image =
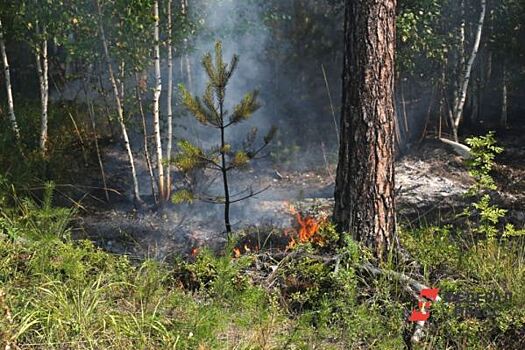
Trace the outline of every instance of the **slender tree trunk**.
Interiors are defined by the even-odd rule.
[[[458,131],[464,107],[471,74],[472,68],[477,56],[480,44],[484,23],[486,11],[486,0],[480,0],[481,8],[480,16],[476,32],[474,44],[468,61],[466,64],[459,89],[458,98],[453,108],[453,112],[451,116],[451,122],[454,139],[457,143],[459,140],[458,135]]]
[[[158,178],[159,198],[160,202],[164,201],[166,197],[164,186],[165,186],[164,169],[161,134],[160,127],[160,114],[159,105],[162,86],[160,64],[159,21],[160,23],[158,0],[154,4],[154,15],[155,19],[154,32],[154,57],[155,79],[155,86],[153,96],[153,122],[156,145],[157,165]]]
[[[102,94],[104,102],[106,114],[107,122],[108,127],[109,127],[111,139],[115,137],[115,132],[113,127],[113,123],[111,119],[111,113],[107,97],[107,94],[103,83],[101,74],[99,72],[98,76],[98,80],[100,89],[100,93]]]
[[[40,149],[42,156],[46,157],[48,136],[48,101],[49,95],[48,72],[48,47],[46,35],[47,35],[45,25],[40,32],[39,24],[37,22],[36,27],[37,34],[42,34],[45,38],[37,45],[36,54],[36,63],[39,80],[41,104],[41,114],[40,137]]]
[[[86,82],[84,80],[84,90],[86,98],[86,101],[88,109],[88,113],[93,131],[93,136],[97,158],[102,179],[105,195],[107,202],[111,201],[110,200],[106,178],[105,170],[98,140],[97,131],[96,119],[94,107],[90,97]]]
[[[136,76],[137,83],[136,86],[136,96],[139,108],[139,112],[141,117],[142,123],[143,136],[144,148],[144,154],[146,161],[148,169],[150,179],[152,195],[156,204],[158,203],[157,191],[155,187],[156,182],[153,169],[151,158],[149,150],[149,137],[148,135],[146,119],[143,106],[141,94],[141,89],[138,74]],[[146,87],[143,89],[147,89],[147,85]]]
[[[501,112],[500,123],[503,128],[507,128],[508,126],[508,88],[506,63],[504,62],[503,61],[502,68],[502,107]]]
[[[395,30],[396,0],[377,1],[371,0],[345,0],[345,52],[343,75],[343,94],[340,145],[335,194],[334,219],[340,230],[351,233],[355,238],[373,249],[378,259],[384,259],[389,251],[393,248],[396,223],[394,205],[394,153],[395,115],[393,86],[394,80]]]
[[[224,102],[222,97],[219,97],[219,114],[221,122],[220,126],[221,136],[221,147],[220,151],[221,157],[221,171],[223,179],[224,193],[224,218],[226,230],[228,234],[232,232],[230,221],[230,200],[227,169],[226,160],[226,153],[225,148],[226,144],[225,137],[224,107]],[[224,96],[224,92],[220,95]]]
[[[101,37],[106,64],[108,69],[109,79],[112,86],[118,118],[118,121],[120,125],[124,142],[125,149],[126,149],[130,166],[133,184],[133,191],[134,197],[137,202],[142,202],[139,190],[139,185],[132,151],[125,123],[122,102],[120,98],[121,95],[119,91],[117,81],[113,70],[107,41],[102,20],[102,14],[99,2],[98,0],[96,2],[99,19],[99,33]]]
[[[405,143],[411,142],[410,141],[410,137],[408,121],[408,117],[407,112],[405,95],[403,79],[400,80],[401,91],[401,95],[402,109],[404,125],[405,135]]]
[[[12,129],[17,143],[20,143],[20,132],[15,114],[14,107],[14,103],[11,83],[9,63],[7,55],[5,43],[3,35],[3,29],[1,19],[0,21],[0,50],[2,57],[3,64],[6,89],[7,100],[8,104],[8,114]]]
[[[193,91],[193,85],[192,72],[191,61],[186,51],[181,59],[181,69],[183,65],[187,79],[187,86],[189,91]],[[181,12],[183,17],[186,17],[188,14],[188,9],[189,5],[187,0],[181,0]]]
[[[168,32],[167,47],[168,52],[167,55],[168,72],[167,95],[167,121],[168,125],[167,136],[167,150],[166,155],[168,162],[166,173],[166,200],[169,200],[171,193],[171,174],[172,168],[171,163],[173,132],[173,113],[172,109],[173,105],[172,97],[173,91],[173,65],[172,42],[172,0],[168,0],[167,7]]]

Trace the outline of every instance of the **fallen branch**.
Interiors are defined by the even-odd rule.
[[[454,152],[463,157],[467,159],[470,158],[470,149],[469,147],[458,142],[443,138],[439,138],[440,141],[449,145],[453,147]]]
[[[419,301],[421,291],[425,289],[430,289],[429,287],[413,278],[402,273],[390,270],[386,270],[378,268],[368,262],[359,266],[357,268],[374,276],[382,275],[388,278],[395,279],[403,284],[403,288],[413,297]],[[325,256],[308,253],[301,249],[297,249],[286,255],[275,265],[271,266],[272,271],[265,280],[265,285],[269,288],[272,286],[276,279],[281,268],[292,260],[297,257],[303,257],[315,260],[328,264],[335,263],[335,272],[339,271],[340,262],[345,253],[332,256]],[[424,328],[427,321],[417,321],[414,332],[411,338],[412,343],[419,343],[424,336]],[[435,302],[441,301],[442,297],[436,296]]]
[[[405,284],[405,289],[417,299],[419,300],[419,293],[424,289],[429,289],[429,287],[406,275],[395,271],[387,270],[383,270],[375,267],[369,263],[364,264],[360,267],[366,271],[373,275],[383,275],[392,278],[396,279]],[[427,321],[416,321],[416,327],[412,336],[410,340],[414,343],[418,343],[424,336],[424,327]],[[438,295],[435,300],[437,302],[442,300]]]

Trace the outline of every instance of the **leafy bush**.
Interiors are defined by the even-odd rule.
[[[491,172],[495,164],[494,158],[504,150],[495,144],[496,142],[493,131],[484,136],[468,138],[466,141],[471,148],[470,152],[471,156],[467,161],[469,173],[476,181],[466,194],[471,197],[478,200],[473,202],[470,207],[465,209],[464,215],[472,218],[474,213],[478,213],[479,217],[478,223],[474,225],[474,232],[484,236],[487,240],[494,240],[500,233],[504,237],[525,235],[525,230],[516,230],[514,226],[508,223],[502,231],[498,226],[502,218],[506,216],[507,210],[499,207],[491,202],[493,201],[488,191],[497,189],[496,183],[491,175]]]

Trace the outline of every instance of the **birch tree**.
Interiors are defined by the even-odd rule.
[[[154,55],[155,85],[153,95],[153,119],[154,133],[156,144],[157,167],[158,179],[158,185],[160,201],[164,201],[166,197],[163,158],[161,133],[160,128],[160,113],[159,109],[162,86],[160,63],[160,42],[159,29],[160,25],[159,4],[158,0],[154,1],[154,17],[155,21],[154,26]]]
[[[48,41],[48,35],[45,24],[41,26],[37,18],[35,30],[36,30],[37,41],[35,47],[36,66],[38,75],[39,82],[41,106],[40,127],[40,140],[39,145],[42,156],[46,156],[48,137],[48,113],[49,91],[49,84]]]
[[[467,91],[474,63],[477,57],[479,48],[480,47],[481,37],[484,25],[486,12],[486,0],[480,0],[481,9],[478,24],[477,22],[475,37],[472,49],[467,63],[460,68],[463,70],[457,92],[457,97],[454,102],[452,109],[449,114],[454,140],[454,141],[459,142],[458,133],[459,127],[462,117],[467,94]]]
[[[172,0],[167,0],[167,62],[168,68],[167,97],[166,101],[167,105],[167,143],[166,156],[169,161],[172,156],[173,126],[173,58],[172,37],[173,33],[172,22]],[[169,200],[171,193],[171,176],[172,166],[170,161],[168,162],[166,174],[166,185],[165,189],[166,193],[166,200]]]
[[[132,151],[125,120],[122,97],[124,92],[119,91],[119,84],[120,82],[114,71],[112,63],[112,58],[110,54],[108,40],[105,29],[103,20],[104,18],[99,0],[95,0],[95,3],[98,16],[97,20],[100,38],[102,44],[103,52],[108,73],[108,78],[110,82],[113,92],[118,121],[121,131],[125,149],[127,154],[132,178],[134,199],[138,202],[142,202],[140,195],[139,185],[133,152]]]
[[[0,52],[2,56],[2,60],[4,71],[4,75],[6,91],[8,107],[8,116],[11,124],[12,130],[15,136],[17,143],[21,142],[20,141],[20,132],[17,121],[15,113],[13,95],[12,91],[11,78],[8,56],[7,56],[2,19],[0,17]]]

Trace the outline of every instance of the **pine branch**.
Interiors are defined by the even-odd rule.
[[[245,95],[240,103],[236,106],[228,124],[225,127],[235,124],[248,119],[262,106],[257,102],[258,92],[259,91],[255,90]]]

